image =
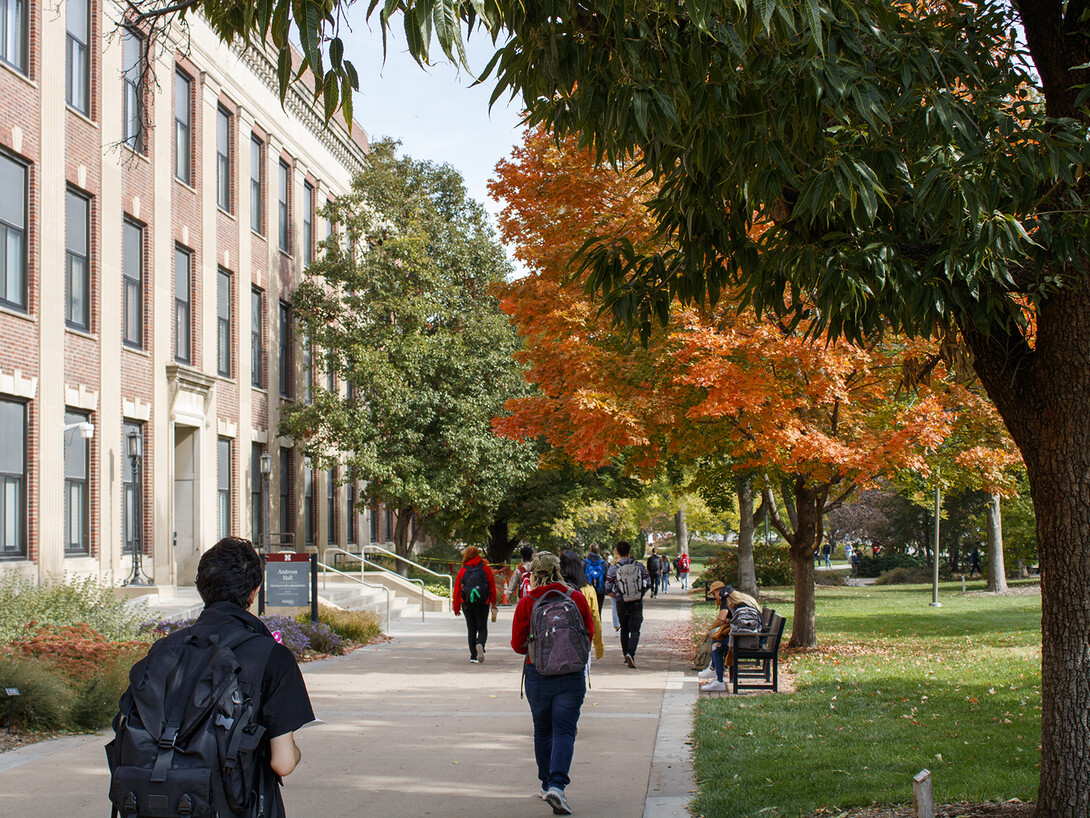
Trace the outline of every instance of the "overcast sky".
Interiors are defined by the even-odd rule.
[[[508,156],[513,146],[520,141],[520,106],[501,100],[489,112],[488,103],[493,87],[491,83],[471,88],[473,78],[445,61],[423,70],[408,56],[399,17],[388,43],[387,57],[383,65],[382,41],[376,25],[371,31],[361,19],[353,22],[353,32],[346,39],[346,55],[357,67],[361,87],[355,98],[355,117],[373,139],[386,135],[402,141],[403,151],[414,158],[450,164],[462,173],[470,196],[482,202],[494,218],[498,207],[488,198],[486,184],[499,160]],[[494,51],[487,37],[474,35],[469,42],[469,58],[474,70],[481,71]],[[359,19],[365,4],[356,4]]]

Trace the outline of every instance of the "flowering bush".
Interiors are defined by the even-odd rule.
[[[101,674],[104,668],[121,663],[129,667],[146,652],[148,644],[137,641],[113,642],[88,625],[56,626],[40,626],[34,621],[25,626],[22,636],[11,644],[14,653],[28,659],[51,663],[63,677],[77,685],[89,683],[92,679]]]
[[[327,624],[321,621],[313,622],[309,619],[309,615],[302,615],[297,621],[300,628],[307,636],[313,651],[320,654],[340,655],[344,653],[344,639],[339,635]]]
[[[274,615],[261,617],[265,625],[273,632],[274,638],[280,635],[277,640],[289,648],[297,660],[301,659],[312,649],[310,636],[304,630],[298,621],[286,616]]]
[[[61,626],[86,624],[110,640],[127,640],[136,637],[146,607],[142,603],[130,604],[118,599],[110,586],[93,578],[63,580],[54,578],[37,585],[17,574],[0,574],[0,644],[12,641],[20,637],[25,626],[32,621],[41,626]]]

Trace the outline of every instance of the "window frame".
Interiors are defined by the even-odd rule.
[[[88,556],[91,552],[90,513],[90,477],[92,469],[90,440],[84,438],[76,424],[91,422],[91,414],[85,411],[73,410],[66,407],[64,418],[65,426],[73,426],[64,431],[63,455],[64,469],[64,553],[65,557],[76,556]],[[70,464],[69,457],[70,446],[82,446],[84,474],[80,477],[69,473]],[[79,521],[73,519],[73,492],[79,495]],[[71,536],[77,523],[79,527],[79,541],[72,541]]]
[[[250,224],[251,230],[259,235],[264,236],[264,174],[263,170],[264,166],[265,142],[255,134],[251,134],[250,181],[251,203]],[[257,174],[255,178],[255,161]]]
[[[174,129],[174,165],[173,170],[174,178],[188,186],[192,186],[193,172],[193,146],[192,129],[193,115],[192,92],[193,78],[180,67],[176,65],[174,75],[174,96],[173,107]],[[180,105],[180,96],[185,98],[184,109]],[[185,93],[180,95],[180,84],[184,85]],[[184,111],[185,117],[184,122],[178,115]],[[184,169],[181,167],[184,158]]]
[[[0,61],[24,76],[28,76],[28,56],[29,22],[30,16],[28,12],[32,4],[24,0],[7,0],[7,12],[16,24],[7,29],[6,25],[9,21],[6,17],[2,21],[5,25],[6,33],[14,32],[15,42],[13,43],[18,51],[15,60],[10,59],[11,55],[6,48],[8,37],[0,37]]]
[[[294,475],[293,452],[291,448],[281,447],[279,451],[278,467],[279,471],[279,519],[280,529],[278,533],[282,535],[293,530],[291,510],[291,503],[294,485]]]
[[[65,227],[65,320],[67,327],[87,332],[92,330],[92,303],[91,239],[92,217],[92,203],[90,197],[69,186],[66,190]],[[84,209],[82,214],[83,226],[83,242],[82,253],[71,245],[71,233],[72,205],[78,201]],[[75,316],[73,291],[76,275],[73,269],[76,264],[82,265],[82,270],[78,275],[82,289],[82,315]]]
[[[252,541],[256,547],[261,548],[263,544],[264,524],[263,516],[264,506],[264,490],[265,482],[260,469],[261,456],[264,454],[265,448],[264,444],[253,442],[251,446],[250,466],[251,476],[251,529]]]
[[[123,420],[121,444],[122,460],[121,476],[122,494],[121,525],[121,552],[123,556],[134,554],[136,542],[140,542],[142,549],[144,545],[143,530],[143,493],[137,491],[137,482],[132,466],[132,458],[127,454],[128,437],[134,430],[145,441],[144,422]],[[138,531],[141,536],[133,537]],[[130,531],[130,511],[132,527]],[[140,470],[143,472],[143,463]],[[141,501],[138,507],[137,500]],[[142,451],[147,451],[145,446]]]
[[[92,5],[90,0],[67,0],[65,9],[66,23],[66,42],[65,46],[66,66],[66,105],[84,116],[91,116],[91,53],[89,47],[93,30]],[[81,8],[85,11],[84,21],[87,29],[82,33],[86,40],[79,40],[80,32],[73,32],[72,11]],[[75,76],[78,69],[79,77]]]
[[[230,111],[221,104],[217,108],[217,141],[216,145],[217,165],[217,206],[227,214],[232,214],[233,189],[231,169],[231,150],[233,127],[233,117]]]
[[[357,542],[358,534],[358,524],[356,508],[357,498],[356,483],[351,474],[349,474],[346,484],[346,543],[353,544]]]
[[[304,469],[304,530],[305,544],[312,546],[316,544],[316,533],[314,481],[315,471],[308,457]]]
[[[22,204],[21,211],[22,225],[16,225],[6,221],[0,215],[0,305],[23,312],[27,311],[29,269],[29,255],[28,240],[30,165],[0,150],[0,162],[8,162],[22,174]],[[11,286],[9,278],[10,267],[7,252],[11,232],[18,234],[20,258],[17,263],[17,275],[20,276],[18,296],[19,300],[15,301],[7,297]]]
[[[26,559],[28,552],[27,545],[28,495],[28,467],[29,421],[26,401],[10,399],[0,396],[0,424],[4,419],[8,408],[17,406],[20,420],[19,436],[21,440],[21,468],[19,472],[5,471],[0,464],[0,560],[11,560]],[[9,496],[14,493],[17,507],[10,521],[8,506]],[[14,536],[15,543],[13,548],[8,541],[10,533]],[[6,447],[6,453],[10,453],[10,447]],[[4,431],[0,428],[0,438]],[[4,458],[0,458],[1,465]]]
[[[234,297],[233,286],[234,280],[232,272],[220,266],[217,271],[217,374],[226,378],[231,378],[233,371],[233,335]],[[224,302],[225,288],[226,286],[226,305]]]
[[[278,362],[279,366],[279,393],[281,397],[289,400],[293,399],[294,387],[294,380],[292,368],[292,312],[290,304],[280,299],[279,304]]]
[[[314,260],[313,234],[314,200],[315,188],[308,182],[304,182],[303,195],[303,222],[302,226],[303,238],[303,265],[309,266]]]
[[[282,157],[278,164],[278,246],[280,251],[289,255],[291,251],[290,225],[291,215],[290,199],[291,181],[291,168]]]
[[[145,150],[144,134],[145,128],[144,70],[146,66],[145,53],[145,39],[139,31],[130,27],[123,27],[122,32],[122,80],[123,84],[122,115],[122,142],[136,152],[143,154]],[[134,65],[126,65],[126,51],[129,44],[134,41],[138,44],[138,57]],[[135,122],[135,130],[130,130]]]
[[[193,355],[192,320],[193,262],[192,251],[176,243],[175,248],[174,279],[174,358],[175,362],[188,365],[192,365]],[[179,261],[183,257],[186,262],[186,284],[185,299],[180,298],[178,282]],[[184,327],[185,333],[185,345],[184,354],[180,343],[179,329]],[[185,322],[181,321],[181,312],[184,308]]]
[[[265,295],[262,289],[254,285],[251,290],[251,386],[257,388],[264,388],[266,380],[265,375]]]
[[[337,505],[337,499],[335,468],[327,470],[327,545],[336,545]]]
[[[125,215],[123,219],[122,254],[122,341],[124,346],[135,349],[144,349],[145,327],[144,291],[145,243],[145,226]],[[138,275],[135,279],[129,275],[129,270],[126,238],[128,229],[136,230]],[[129,337],[130,309],[133,305],[138,310],[136,325],[138,337],[135,341]]]
[[[217,525],[218,535],[220,539],[231,535],[232,525],[231,491],[232,485],[232,438],[217,437]]]

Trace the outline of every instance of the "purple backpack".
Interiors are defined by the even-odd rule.
[[[560,675],[583,671],[589,659],[591,640],[579,609],[569,591],[553,590],[549,591],[534,603],[530,617],[529,653],[531,662],[539,673],[549,676]]]

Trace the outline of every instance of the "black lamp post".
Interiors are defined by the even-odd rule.
[[[142,497],[142,434],[134,431],[127,435],[127,454],[131,460],[133,476],[134,493],[133,502],[133,569],[132,574],[124,584],[128,586],[153,586],[154,582],[149,578],[145,576],[142,570],[142,528],[143,520]]]
[[[267,452],[260,454],[260,468],[262,483],[262,552],[268,555],[270,547],[270,477],[272,469],[272,456]]]

